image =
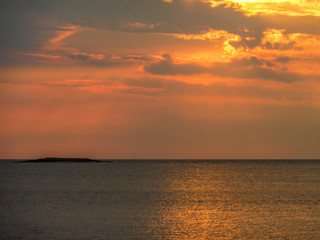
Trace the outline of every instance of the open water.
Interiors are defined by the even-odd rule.
[[[320,239],[320,161],[167,161],[127,161],[109,163],[24,163],[0,161],[0,239],[21,240],[73,240],[170,239]]]

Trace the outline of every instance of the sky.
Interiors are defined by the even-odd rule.
[[[297,159],[320,158],[320,0],[91,0],[1,0],[0,5],[0,113],[0,158],[7,159],[50,157],[84,157],[106,159],[112,158],[147,159],[193,159],[280,158]]]

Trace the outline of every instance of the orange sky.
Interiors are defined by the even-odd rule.
[[[0,72],[0,158],[34,158],[52,156],[65,157],[116,158],[320,158],[320,0],[233,1],[185,0],[83,0],[31,1],[13,0],[1,4]]]

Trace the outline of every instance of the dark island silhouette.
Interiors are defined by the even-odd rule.
[[[97,162],[103,162],[99,160],[95,160],[87,158],[62,158],[50,157],[46,157],[48,158],[43,158],[32,160],[27,160],[22,162],[26,162],[38,163],[59,162],[65,162],[80,163]]]

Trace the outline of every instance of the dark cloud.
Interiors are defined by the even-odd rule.
[[[236,67],[249,66],[258,65],[260,66],[264,64],[264,60],[262,59],[258,59],[257,57],[253,56],[249,58],[235,59],[233,59],[231,65]]]
[[[278,62],[286,63],[287,62],[292,61],[292,58],[291,58],[287,56],[282,56],[284,57],[279,57],[275,60]]]
[[[264,16],[259,16],[255,18],[260,18],[260,21],[264,23],[264,24],[267,28],[284,29],[286,34],[287,33],[300,33],[313,34],[317,35],[320,34],[320,17],[314,16],[296,16],[276,15],[269,15]]]
[[[263,46],[263,47],[269,50],[290,50],[295,49],[296,42],[295,41],[291,41],[287,43],[275,42],[274,43],[266,42]]]
[[[265,61],[265,63],[267,67],[272,67],[276,65],[270,61]]]
[[[271,61],[267,60],[255,57],[256,56],[253,56],[249,58],[233,59],[232,60],[230,64],[233,67],[237,67],[254,66],[261,66],[272,67],[277,66]]]
[[[153,74],[164,75],[172,75],[183,74],[187,75],[194,74],[198,74],[203,73],[207,71],[207,68],[201,66],[196,64],[175,64],[169,54],[166,54],[162,55],[164,59],[157,63],[155,63],[145,66],[145,71],[149,72]]]
[[[137,63],[148,62],[149,62],[155,59],[147,55],[126,55],[118,56],[114,57],[110,55],[102,56],[97,57],[97,56],[84,53],[74,53],[66,56],[73,61],[83,64],[105,67],[108,67],[124,65],[137,64]]]
[[[66,56],[70,59],[82,64],[98,66],[103,67],[111,67],[125,65],[132,64],[132,62],[126,60],[121,58],[114,60],[109,56],[106,56],[102,58],[98,58],[90,55],[89,54],[79,53],[75,53],[77,54],[73,54]]]
[[[2,46],[4,42],[12,46],[26,48],[31,48],[35,46],[23,46],[23,44],[39,44],[33,37],[42,35],[37,31],[43,31],[39,25],[43,27],[44,23],[55,23],[56,25],[71,24],[87,27],[120,31],[143,32],[198,34],[206,32],[210,29],[223,30],[243,36],[244,40],[247,37],[254,37],[253,41],[243,40],[242,44],[249,46],[256,46],[260,41],[263,29],[259,20],[246,16],[236,8],[224,5],[212,8],[209,3],[205,3],[200,1],[188,2],[184,0],[175,0],[170,3],[167,3],[161,0],[110,0],[106,1],[94,0],[64,0],[48,1],[32,0],[28,1],[16,0],[8,1],[2,6],[2,32],[5,32],[5,38],[1,40]],[[146,24],[154,27],[142,28],[124,28],[129,23],[139,23]],[[49,29],[55,26],[47,26]],[[13,42],[9,41],[14,38]],[[40,38],[40,42],[44,39]]]
[[[151,61],[155,59],[154,58],[150,56],[146,55],[124,55],[126,56],[121,56],[121,59],[124,60],[131,60],[139,62]]]
[[[92,59],[89,55],[83,54],[71,54],[73,55],[69,55],[68,57],[73,60],[77,60],[86,62],[87,61],[91,59]]]
[[[104,0],[57,0],[53,1],[33,0],[12,0],[10,1],[1,1],[0,16],[0,31],[2,35],[0,42],[1,48],[6,49],[30,51],[40,48],[42,44],[52,36],[57,26],[69,25],[71,24],[86,27],[116,31],[134,32],[165,33],[199,34],[207,32],[211,29],[222,30],[241,36],[242,40],[229,42],[235,47],[253,48],[260,44],[263,37],[263,32],[271,28],[284,29],[286,33],[297,33],[320,34],[320,17],[306,16],[246,16],[237,5],[227,5],[221,4],[216,7],[211,7],[210,3],[198,1],[174,0],[170,3],[160,0]],[[285,44],[277,43],[266,43],[264,48],[271,49],[288,50],[294,48],[295,42]],[[136,23],[149,27],[136,27],[130,28],[130,23]]]
[[[190,63],[192,64],[178,64],[173,62],[171,58],[167,56],[165,59],[157,63],[155,63],[145,66],[145,71],[153,74],[162,75],[188,75],[205,73],[209,73],[217,76],[226,77],[230,77],[248,79],[263,79],[276,81],[283,82],[293,82],[298,81],[304,79],[300,74],[283,71],[278,71],[271,69],[261,67],[263,61],[255,57],[248,59],[235,60],[229,63],[215,63],[210,67],[205,67],[198,64]]]
[[[302,80],[304,78],[300,74],[287,72],[285,71],[277,71],[270,69],[258,67],[254,67],[248,70],[247,72],[246,70],[239,71],[239,76],[243,75],[243,78],[250,78],[265,79],[278,81],[283,82],[293,82]]]

